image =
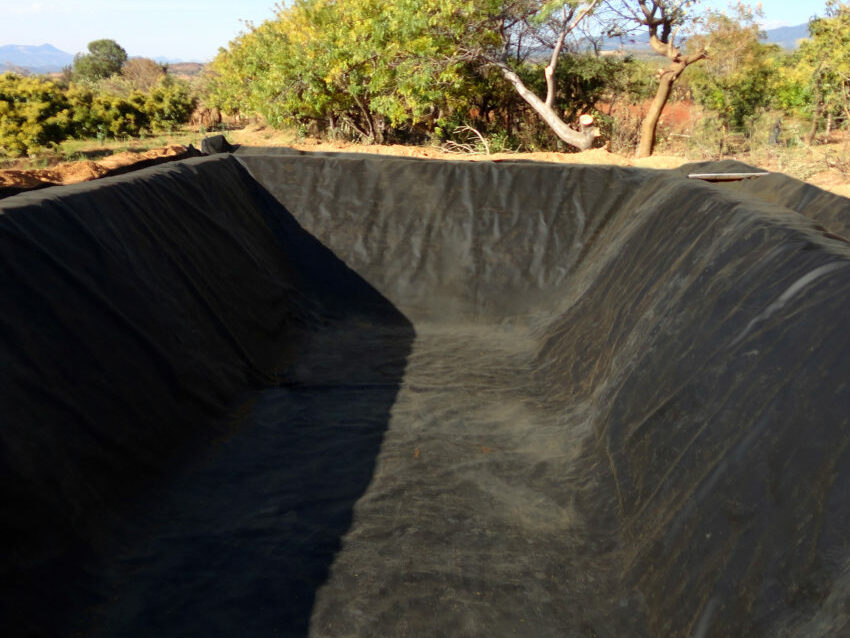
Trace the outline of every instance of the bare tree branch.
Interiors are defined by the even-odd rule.
[[[599,0],[593,0],[583,8],[571,21],[576,10],[571,8],[568,14],[566,2],[562,8],[562,25],[554,48],[551,55],[549,64],[545,67],[544,72],[547,84],[547,93],[545,101],[545,105],[551,109],[554,103],[555,95],[555,80],[554,76],[557,63],[559,57],[567,34],[574,30],[578,25],[594,8],[599,2]]]
[[[579,132],[571,128],[559,117],[557,113],[532,91],[528,89],[516,73],[503,63],[494,62],[489,65],[498,68],[502,74],[514,87],[517,92],[538,114],[561,140],[580,150],[585,150],[591,146],[594,140],[599,134],[598,129],[587,126],[583,132]]]

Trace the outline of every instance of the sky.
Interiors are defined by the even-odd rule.
[[[771,29],[783,26],[794,26],[806,23],[813,17],[817,15],[823,16],[826,4],[825,0],[763,0],[759,3],[754,0],[743,2],[751,6],[761,5],[764,16],[759,22],[763,29]],[[732,3],[727,0],[704,0],[700,6],[721,10],[726,10]]]
[[[37,45],[48,43],[70,54],[85,51],[88,42],[104,38],[114,39],[132,56],[205,62],[213,58],[219,49],[246,29],[245,21],[260,23],[275,16],[275,0],[42,0],[33,2],[26,0],[0,0],[0,44]]]
[[[118,42],[130,55],[163,59],[205,62],[213,58],[219,49],[246,29],[246,21],[258,24],[275,16],[275,0],[44,0],[33,2],[26,0],[0,0],[0,44],[39,45],[47,43],[71,54],[84,51],[88,42],[107,37]],[[823,14],[825,2],[810,3],[806,1],[761,0],[764,16],[762,24],[765,29],[806,23],[814,14]],[[729,5],[728,0],[704,0],[703,6],[724,9]]]

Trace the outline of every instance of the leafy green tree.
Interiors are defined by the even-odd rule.
[[[191,95],[186,82],[165,76],[149,92],[132,91],[124,95],[107,94],[79,85],[72,86],[66,94],[70,108],[72,129],[75,135],[85,137],[115,137],[138,136],[150,131],[171,131],[188,120],[196,105],[196,99]]]
[[[71,134],[72,129],[69,103],[61,89],[52,82],[33,77],[25,77],[11,73],[0,74],[0,155],[15,157],[33,152],[44,146],[64,140]]]
[[[825,17],[812,19],[809,24],[810,38],[802,41],[796,56],[797,72],[796,94],[807,97],[812,115],[812,128],[807,138],[809,144],[813,141],[820,123],[825,115],[830,122],[832,117],[838,113],[850,118],[850,5],[834,0],[828,0]]]
[[[692,37],[688,43],[688,51],[704,51],[708,54],[706,60],[690,72],[690,86],[697,101],[704,107],[715,114],[726,133],[732,127],[742,127],[771,103],[775,87],[774,80],[778,70],[777,60],[780,54],[780,47],[761,43],[763,35],[754,21],[757,15],[745,7],[739,5],[737,18],[713,11],[707,14],[702,27],[703,34]]]
[[[121,72],[122,67],[127,60],[127,53],[118,43],[110,39],[101,39],[90,42],[87,46],[89,54],[77,54],[74,59],[73,70],[73,80],[93,82]]]
[[[644,87],[642,83],[640,63],[631,57],[607,56],[599,56],[591,54],[572,54],[561,59],[556,70],[559,108],[565,113],[564,121],[574,121],[580,114],[592,112],[600,101],[612,102],[631,95],[643,96]]]
[[[281,8],[275,21],[266,22],[234,41],[228,50],[222,50],[212,65],[211,102],[229,113],[236,109],[258,112],[273,125],[316,123],[323,129],[348,131],[369,141],[382,141],[388,129],[409,129],[422,122],[436,119],[440,112],[450,108],[466,78],[459,62],[445,62],[447,48],[434,24],[437,19],[418,8],[420,3],[410,0],[390,3],[367,0],[336,2],[332,0],[298,0],[290,6]]]
[[[215,59],[210,87],[213,103],[227,112],[240,107],[262,114],[270,123],[315,121],[332,130],[343,127],[370,141],[383,141],[387,130],[412,129],[421,124],[434,124],[468,101],[477,75],[500,74],[561,138],[575,146],[586,147],[592,140],[592,131],[573,131],[563,122],[555,106],[557,91],[555,72],[568,34],[586,17],[598,0],[579,2],[468,0],[345,0],[296,0],[292,5],[281,8],[275,21],[266,22],[237,39]],[[520,73],[531,49],[549,45],[553,53],[542,75],[545,82],[545,99],[529,88]]]

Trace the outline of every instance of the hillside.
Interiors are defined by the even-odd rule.
[[[766,42],[779,45],[783,48],[792,50],[796,48],[800,40],[808,38],[809,36],[808,24],[800,24],[802,25],[780,27],[766,31]]]
[[[0,46],[0,73],[8,71],[24,74],[47,74],[61,72],[64,67],[73,64],[74,56],[49,44],[36,46],[11,44]],[[193,77],[201,71],[204,65],[196,62],[187,62],[180,60],[160,60],[168,65],[171,73],[181,77]]]
[[[794,26],[784,26],[764,31],[765,37],[763,41],[769,44],[775,44],[785,49],[792,50],[798,46],[800,39],[809,38],[808,23]],[[603,42],[602,49],[607,51],[620,49],[632,52],[651,52],[648,35],[641,32],[617,38],[608,39]]]
[[[11,44],[0,46],[0,72],[7,71],[13,71],[20,72],[24,70],[34,73],[47,73],[61,71],[63,67],[73,63],[73,55],[60,50],[49,44],[37,46]]]
[[[177,77],[188,79],[199,75],[204,68],[205,65],[197,62],[180,62],[176,63],[170,63],[167,68],[169,73]]]

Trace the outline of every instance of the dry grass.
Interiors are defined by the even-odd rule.
[[[321,140],[297,135],[294,131],[276,130],[254,123],[242,129],[228,132],[227,137],[231,143],[253,146],[285,146],[299,150],[325,152],[357,152],[374,154],[435,159],[478,161],[497,161],[526,160],[578,164],[608,164],[662,169],[675,168],[689,161],[687,158],[662,155],[657,155],[650,158],[638,159],[600,149],[593,149],[578,153],[542,152],[498,153],[485,154],[477,152],[461,153],[446,150],[437,146],[382,145],[366,145],[354,142]]]
[[[142,138],[110,139],[101,140],[95,139],[72,139],[66,140],[53,149],[45,149],[33,157],[13,158],[0,158],[0,169],[30,170],[47,168],[70,161],[96,161],[120,153],[144,153],[156,149],[174,145],[187,146],[191,144],[199,148],[202,139],[210,134],[188,129],[182,129],[171,134],[156,135]]]

